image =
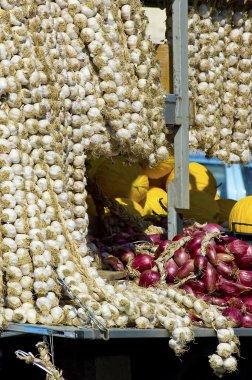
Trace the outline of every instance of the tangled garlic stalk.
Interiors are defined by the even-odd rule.
[[[245,5],[234,2],[230,3],[225,0],[217,2],[205,1],[189,2],[188,36],[189,74],[189,95],[194,104],[195,114],[195,122],[190,127],[190,145],[192,149],[201,149],[210,157],[216,157],[228,163],[249,163],[252,144],[252,104],[251,99],[252,77],[251,73],[252,39],[252,15],[251,2]],[[168,18],[168,40],[172,36],[170,18]]]

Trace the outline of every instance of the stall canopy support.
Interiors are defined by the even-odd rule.
[[[189,171],[188,167],[189,155],[189,110],[188,87],[188,0],[172,0],[172,23],[173,39],[172,43],[173,65],[173,90],[174,94],[167,94],[165,101],[165,110],[166,124],[174,124],[174,149],[175,171],[175,178],[168,186],[168,238],[171,239],[178,233],[182,232],[183,226],[183,216],[177,209],[189,209]]]

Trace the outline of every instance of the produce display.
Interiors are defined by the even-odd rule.
[[[252,144],[252,110],[251,91],[252,79],[251,75],[252,69],[251,63],[252,49],[252,5],[250,1],[232,1],[224,0],[219,2],[207,1],[189,1],[188,42],[189,66],[189,83],[190,97],[194,105],[195,113],[195,122],[190,127],[190,148],[204,150],[209,157],[216,157],[228,163],[249,163]],[[167,22],[167,37],[170,44],[172,34],[170,9],[169,7]]]
[[[127,278],[131,279],[131,286],[143,288],[142,292],[153,288],[162,295],[164,290],[166,294],[159,307],[160,312],[165,304],[170,306],[169,321],[165,326],[170,331],[171,337],[169,344],[178,355],[182,354],[185,348],[180,345],[189,339],[190,332],[190,326],[215,328],[219,342],[216,353],[209,357],[210,364],[217,376],[221,377],[226,372],[236,371],[237,365],[234,355],[239,353],[239,343],[233,331],[234,327],[252,328],[252,246],[245,242],[225,234],[222,227],[217,224],[197,224],[184,228],[183,234],[175,236],[172,241],[167,240],[165,231],[161,232],[155,231],[145,234],[131,228],[126,231],[108,236],[98,240],[94,238],[92,242],[101,258],[104,268],[112,268],[122,274],[121,284],[128,282]],[[178,323],[177,316],[190,321],[186,329]],[[158,315],[158,319],[164,321],[162,317]]]
[[[177,274],[183,284],[166,283],[166,267],[177,251],[192,243],[198,228],[204,236],[202,240],[202,258],[207,260],[206,268],[218,273],[218,285],[224,293],[224,284],[245,294],[236,299],[247,307],[250,303],[249,286],[250,280],[246,271],[229,280],[217,269],[205,253],[212,240],[225,239],[217,227],[193,225],[172,243],[165,240],[166,228],[164,221],[167,205],[166,190],[150,185],[149,178],[141,165],[148,164],[151,170],[166,159],[169,164],[169,132],[165,127],[162,115],[163,97],[159,82],[159,68],[156,61],[154,48],[145,33],[147,22],[139,0],[56,0],[20,1],[1,1],[0,12],[0,103],[0,181],[1,208],[0,213],[1,254],[0,259],[0,328],[5,329],[10,322],[53,325],[102,327],[105,332],[111,327],[166,328],[170,336],[169,345],[177,355],[182,355],[194,338],[193,327],[199,319],[204,326],[215,326],[218,342],[217,351],[208,360],[216,375],[221,376],[226,372],[234,372],[238,368],[235,355],[239,353],[239,342],[233,331],[233,313],[225,312],[205,295],[186,291],[187,279],[179,270]],[[87,193],[87,175],[91,158],[100,156],[118,162],[118,168],[124,162],[134,162],[129,189],[122,185],[123,194],[116,194],[116,180],[109,184],[110,196],[103,194],[96,182],[91,183],[92,195]],[[111,215],[115,215],[118,230],[127,227],[126,235],[106,235],[113,240],[109,247],[101,240],[88,234],[88,204],[103,222],[104,231],[108,227]],[[246,268],[250,259],[250,248],[237,249],[228,241],[227,251],[221,253],[232,258],[232,268]],[[103,265],[127,273],[128,278],[117,282],[111,282],[102,277]],[[186,273],[202,282],[203,266],[199,275],[190,252],[186,252]],[[250,324],[249,309],[235,307],[244,326]],[[135,250],[118,257],[114,254],[118,247],[129,243],[135,246]],[[97,178],[106,185],[105,167],[97,167]],[[159,171],[168,176],[171,168],[167,167]],[[207,293],[214,292],[208,278]],[[122,177],[122,169],[118,170],[114,178]],[[116,161],[118,155],[124,156]]]

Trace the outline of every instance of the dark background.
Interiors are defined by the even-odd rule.
[[[181,359],[177,358],[168,346],[168,339],[113,339],[106,341],[74,340],[54,337],[55,366],[63,370],[64,380],[125,380],[129,372],[132,380],[186,380],[190,379],[197,380],[216,380],[208,363],[208,355],[215,353],[217,342],[216,338],[198,338],[190,346],[189,351],[184,354]],[[35,344],[44,339],[41,335],[22,335],[15,337],[0,338],[0,380],[13,380],[17,378],[28,380],[45,380],[45,372],[16,358],[15,351],[21,349],[27,352],[37,353]],[[226,379],[231,379],[241,380],[252,379],[252,338],[241,338],[241,357],[238,362],[239,370],[237,374],[225,376]],[[125,366],[125,358],[129,366]]]

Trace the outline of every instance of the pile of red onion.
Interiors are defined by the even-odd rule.
[[[154,286],[160,282],[161,277],[160,268],[157,264],[157,259],[163,263],[165,279],[168,285],[176,284],[190,294],[203,299],[210,304],[216,305],[224,315],[229,317],[234,327],[252,327],[252,245],[230,236],[225,235],[222,227],[216,224],[207,224],[202,226],[194,226],[184,229],[183,234],[176,235],[172,241],[166,239],[164,235],[133,235],[129,233],[121,234],[114,237],[110,245],[101,244],[99,248],[103,263],[116,270],[133,270],[139,280],[139,285],[145,287]],[[173,252],[171,258],[166,261],[166,247],[175,242],[181,242],[184,237],[189,237],[181,247]],[[152,249],[141,252],[135,250],[138,242],[142,245],[145,241]]]
[[[170,284],[182,283],[181,287],[187,292],[203,299],[210,304],[214,304],[222,311],[223,315],[228,316],[232,323],[233,327],[252,327],[252,245],[233,237],[223,235],[221,226],[213,224],[208,224],[200,228],[189,229],[185,230],[183,236],[175,236],[174,241],[180,240],[182,237],[189,236],[192,238],[187,242],[182,247],[175,251],[173,257],[168,260],[165,264],[166,283]],[[202,243],[208,234],[213,232],[220,233],[217,237],[211,238],[203,251],[202,247]],[[165,244],[162,242],[159,247],[161,247]]]

